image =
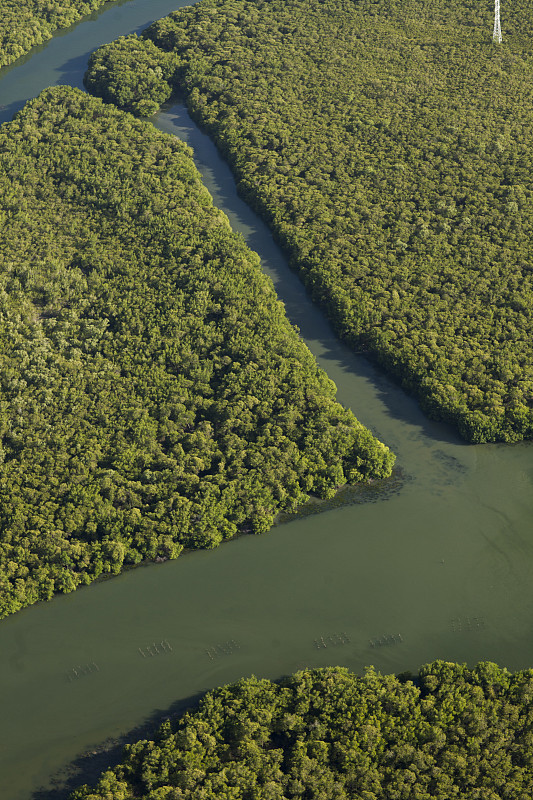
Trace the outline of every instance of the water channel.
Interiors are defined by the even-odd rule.
[[[252,674],[276,678],[302,667],[341,664],[361,673],[370,663],[383,672],[416,671],[420,664],[438,658],[462,661],[492,660],[512,669],[533,666],[533,530],[533,452],[530,443],[511,446],[467,446],[450,429],[424,419],[416,404],[378,370],[340,344],[318,310],[312,305],[264,225],[237,196],[230,172],[207,137],[198,130],[183,107],[177,105],[154,119],[159,129],[181,137],[193,147],[198,168],[216,203],[259,255],[291,317],[320,364],[338,386],[338,398],[397,453],[400,479],[355,495],[353,502],[290,521],[259,537],[243,537],[212,551],[189,554],[176,561],[136,570],[29,609],[0,622],[0,795],[8,800],[27,800],[73,759],[110,737],[118,737],[172,706],[208,688]],[[47,86],[63,82],[80,87],[89,53],[101,43],[143,27],[182,4],[174,0],[135,0],[111,5],[0,72],[1,122]]]

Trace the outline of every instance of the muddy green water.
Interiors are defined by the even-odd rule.
[[[530,445],[470,447],[460,442],[448,428],[426,421],[415,403],[371,365],[342,346],[309,300],[264,226],[237,196],[231,175],[212,144],[194,125],[183,108],[176,106],[155,119],[159,129],[182,137],[194,148],[198,166],[216,203],[259,254],[291,316],[319,362],[337,384],[339,399],[397,453],[402,478],[354,496],[353,503],[291,521],[260,537],[243,537],[214,551],[189,554],[175,562],[143,568],[20,613],[0,623],[0,798],[26,800],[76,757],[109,737],[118,737],[179,701],[206,689],[250,674],[277,677],[305,666],[341,664],[359,672],[371,663],[384,672],[416,670],[420,664],[438,658],[470,662],[488,658],[513,669],[533,665],[533,530],[533,453]],[[4,120],[45,86],[57,83],[80,85],[89,52],[101,43],[141,27],[179,5],[176,1],[132,0],[93,16],[0,74],[0,100]]]

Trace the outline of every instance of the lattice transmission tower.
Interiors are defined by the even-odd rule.
[[[495,16],[493,34],[493,41],[500,43],[502,42],[502,37],[500,21],[500,0],[495,0]]]

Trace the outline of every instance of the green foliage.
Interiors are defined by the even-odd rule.
[[[437,661],[422,668],[415,683],[369,671],[365,677],[357,677],[345,669],[331,668],[301,672],[276,684],[253,678],[207,693],[197,710],[186,714],[173,725],[165,722],[156,741],[141,741],[126,747],[121,765],[104,775],[95,789],[84,787],[73,794],[70,800],[142,800],[285,800],[292,797],[320,800],[445,800],[455,797],[474,800],[529,800],[533,791],[533,759],[531,753],[533,670],[511,674],[487,662],[471,670],[462,665]]]
[[[529,3],[519,0],[502,8],[503,46],[492,43],[493,6],[468,0],[267,0],[205,0],[153,24],[141,36],[159,47],[162,61],[171,53],[177,58],[171,84],[184,93],[193,116],[208,129],[238,175],[240,193],[261,212],[287,250],[315,300],[322,304],[340,335],[359,349],[366,349],[419,398],[428,415],[452,422],[470,441],[513,440],[533,437],[533,271],[530,248],[533,225],[531,174],[533,170],[532,18]],[[98,92],[105,91],[106,76],[100,71]]]
[[[131,35],[117,40],[111,45],[104,46],[91,56],[88,71],[85,78],[87,89],[94,94],[101,94],[103,99],[140,116],[147,117],[156,112],[162,104],[170,97],[171,89],[169,83],[175,71],[177,60],[172,54],[163,54],[150,40]]]
[[[0,0],[0,67],[8,65],[29,51],[32,47],[48,40],[57,29],[69,27],[83,17],[102,6],[108,0]]]
[[[394,456],[335,401],[335,389],[288,321],[270,281],[261,272],[259,259],[231,229],[225,215],[214,208],[185,144],[78,90],[62,87],[47,90],[0,129],[0,252],[0,616],[141,561],[176,558],[183,548],[213,547],[239,532],[268,530],[279,510],[295,510],[311,492],[328,497],[340,484],[390,475]]]

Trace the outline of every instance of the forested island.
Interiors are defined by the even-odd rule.
[[[29,52],[31,48],[48,40],[59,29],[68,27],[103,5],[109,0],[41,0],[0,0],[0,67],[10,64],[23,55]]]
[[[533,171],[532,19],[530,5],[523,0],[506,5],[502,20],[504,44],[492,43],[493,6],[469,0],[360,0],[204,0],[151,25],[141,36],[128,36],[102,48],[93,56],[86,81],[89,90],[136,113],[149,115],[175,92],[182,93],[195,119],[211,134],[237,174],[241,196],[261,212],[288,253],[313,298],[325,309],[340,336],[384,365],[433,417],[453,423],[469,442],[512,441],[533,437],[533,268],[530,245],[533,226],[531,175]]]
[[[96,788],[84,787],[74,792],[70,800],[237,800],[414,800],[530,800],[533,792],[533,760],[531,744],[533,725],[533,670],[510,673],[487,661],[472,668],[439,660],[423,667],[416,678],[383,676],[371,669],[361,678],[343,668],[305,670],[276,683],[252,678],[207,693],[198,707],[177,720],[164,722],[155,741],[143,740],[126,747],[121,765],[103,774]]]
[[[185,144],[124,112],[69,86],[45,91],[0,129],[0,247],[3,257],[0,278],[0,616],[141,561],[174,558],[185,548],[210,548],[239,533],[267,531],[279,510],[294,511],[312,494],[330,498],[341,485],[390,475],[394,455],[335,400],[335,389],[288,320],[269,279],[261,272],[259,258],[231,228],[225,215],[214,207]]]

